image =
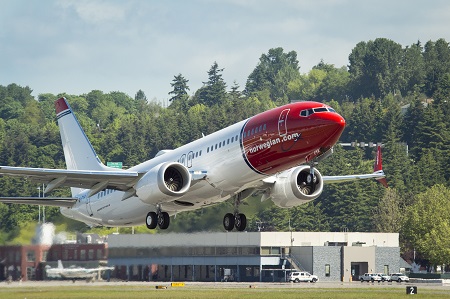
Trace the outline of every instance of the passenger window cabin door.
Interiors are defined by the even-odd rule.
[[[280,114],[278,122],[278,128],[279,136],[281,137],[287,135],[288,132],[287,127],[287,117],[290,111],[290,109],[284,109]]]

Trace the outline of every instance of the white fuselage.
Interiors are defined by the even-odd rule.
[[[188,193],[171,201],[166,201],[159,203],[161,209],[172,215],[182,211],[197,209],[201,207],[224,201],[237,192],[258,185],[263,175],[256,173],[245,163],[241,147],[241,131],[246,121],[242,121],[238,123],[173,150],[165,153],[129,169],[130,171],[145,172],[164,162],[179,162],[188,168],[192,175],[207,175],[206,180],[200,180],[191,185]],[[145,223],[146,211],[155,210],[155,206],[145,203],[135,196],[123,200],[126,192],[107,189],[91,197],[87,197],[88,189],[74,196],[80,199],[73,208],[61,208],[61,213],[66,216],[92,225],[121,226],[141,225]]]

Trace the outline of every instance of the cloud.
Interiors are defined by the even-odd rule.
[[[223,76],[228,86],[232,86],[235,79],[243,89],[248,76],[256,66],[261,55],[272,48],[281,47],[287,52],[293,50],[297,52],[302,74],[306,73],[322,59],[338,67],[348,64],[348,56],[357,42],[372,40],[378,37],[389,38],[403,46],[410,45],[420,39],[423,43],[440,38],[450,41],[450,2],[442,0],[430,2],[407,0],[381,0],[373,2],[350,0],[328,0],[306,1],[276,0],[195,0],[187,1],[127,0],[55,0],[38,1],[16,0],[3,2],[0,15],[0,85],[14,83],[28,85],[38,93],[57,93],[66,91],[75,94],[88,93],[92,88],[105,91],[120,90],[132,96],[141,88],[149,98],[167,99],[173,77],[180,73],[188,79],[191,92],[195,92],[207,78],[207,72],[215,60],[224,69]]]
[[[58,5],[64,9],[69,10],[74,10],[77,16],[82,20],[88,23],[97,24],[108,22],[112,22],[123,21],[125,14],[125,7],[127,7],[122,4],[118,3],[117,4],[112,1],[92,0],[59,0]]]

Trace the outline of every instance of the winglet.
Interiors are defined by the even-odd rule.
[[[374,173],[377,172],[383,172],[382,165],[382,160],[381,147],[380,144],[377,148],[376,159],[375,158],[374,169]],[[382,178],[376,178],[376,180],[380,182],[384,187],[388,188],[388,186],[387,181],[385,177],[380,177]]]

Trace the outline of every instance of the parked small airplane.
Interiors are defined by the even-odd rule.
[[[107,167],[101,162],[65,98],[60,98],[55,103],[56,113],[61,136],[67,169],[56,169],[0,166],[0,174],[25,177],[40,184],[46,184],[45,195],[58,187],[71,186],[72,198],[47,197],[43,200],[34,197],[0,198],[0,202],[42,205],[59,206],[62,214],[73,219],[81,221],[91,226],[137,226],[145,223],[149,229],[168,229],[171,215],[184,211],[197,209],[234,198],[234,210],[224,216],[223,221],[224,228],[229,232],[234,228],[241,232],[246,228],[246,216],[239,212],[239,204],[250,195],[260,195],[263,200],[270,198],[276,205],[287,208],[301,205],[317,198],[322,192],[324,183],[332,183],[354,180],[373,178],[386,185],[381,159],[381,150],[378,146],[374,172],[369,174],[340,176],[323,176],[316,168],[317,163],[330,155],[345,126],[345,120],[329,106],[319,102],[296,102],[266,111],[173,150],[162,150],[154,158],[125,170]]]
[[[103,271],[110,270],[114,270],[114,267],[102,267],[92,268],[74,267],[64,268],[61,260],[58,260],[58,268],[50,268],[48,265],[46,269],[46,274],[48,278],[59,279],[69,279],[73,280],[78,279],[94,279],[100,276]]]

